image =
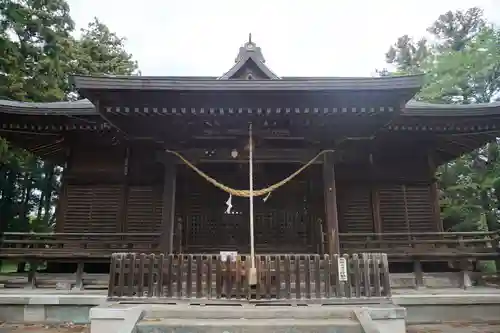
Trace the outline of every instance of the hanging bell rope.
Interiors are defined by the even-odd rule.
[[[183,156],[179,153],[175,151],[171,150],[164,150],[168,153],[170,153],[178,157],[182,161],[190,168],[207,181],[216,187],[220,189],[233,196],[240,197],[250,197],[250,191],[246,190],[234,189],[230,187],[219,182],[202,171],[189,161]],[[296,171],[284,179],[266,188],[255,190],[253,190],[253,197],[263,196],[268,194],[288,183],[311,165],[320,157],[326,153],[330,152],[334,152],[334,150],[323,150]]]

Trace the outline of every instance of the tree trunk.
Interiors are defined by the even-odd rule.
[[[37,215],[36,219],[39,221],[43,220],[42,219],[42,217],[44,202],[44,192],[42,192],[40,196],[39,202],[38,205]]]
[[[29,212],[30,214],[29,204],[31,196],[32,188],[33,183],[29,173],[27,171],[24,175],[23,188],[24,186],[23,193],[23,199],[22,208],[19,215],[19,220],[22,221],[22,225],[23,231],[31,231],[29,219]],[[17,272],[20,273],[25,271],[26,266],[26,262],[19,262],[17,268]]]

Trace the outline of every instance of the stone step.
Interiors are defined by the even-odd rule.
[[[318,333],[363,333],[362,327],[356,320],[350,319],[318,319],[314,320],[304,319],[228,319],[223,320],[217,319],[144,319],[137,324],[134,333],[169,333],[178,332],[201,333],[258,333],[291,332]]]
[[[205,306],[159,304],[109,304],[91,309],[90,317],[92,333],[108,333],[112,332],[137,333],[263,333],[271,332],[282,333],[290,332],[347,333],[380,332],[405,333],[405,310],[397,306],[383,305],[366,307],[354,306],[321,306],[317,305],[305,306],[256,306],[251,304],[236,306],[205,305]]]
[[[355,319],[353,311],[359,307],[345,306],[309,306],[305,307],[301,306],[202,306],[180,305],[164,305],[156,304],[151,306],[144,312],[144,318],[152,320],[157,319],[214,319],[218,320],[237,319],[255,319],[259,320],[270,319],[306,319],[310,320],[323,319]]]

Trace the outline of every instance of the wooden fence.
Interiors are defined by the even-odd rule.
[[[240,255],[235,258],[223,258],[219,255],[166,255],[126,253],[117,253],[112,256],[111,262],[108,295],[111,300],[135,299],[142,298],[173,299],[177,298],[196,299],[308,299],[390,297],[391,293],[387,255],[378,253],[368,253],[337,256],[301,254],[281,255],[256,255],[257,282],[256,286],[250,286],[247,279],[250,269],[250,256]]]

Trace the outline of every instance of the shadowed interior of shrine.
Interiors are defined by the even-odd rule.
[[[286,253],[294,251],[301,253],[314,253],[319,251],[320,236],[324,211],[321,169],[319,165],[314,165],[284,186],[268,195],[254,198],[255,233],[255,249],[260,253]],[[228,213],[226,203],[229,198],[228,194],[218,189],[187,168],[179,167],[176,198],[176,212],[177,220],[182,226],[181,244],[183,252],[200,253],[217,253],[224,250],[250,253],[249,220],[249,198],[231,197],[232,210]],[[232,188],[241,189],[248,189],[248,165],[243,163],[219,164],[200,165],[208,174]],[[254,165],[254,183],[256,189],[264,188],[280,181],[301,166],[297,164],[268,163]]]

